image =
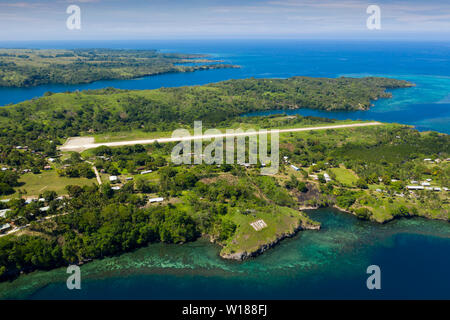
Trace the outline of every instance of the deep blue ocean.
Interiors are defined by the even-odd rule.
[[[387,299],[396,298],[429,299],[433,298],[450,299],[450,223],[420,219],[404,219],[381,225],[357,220],[353,216],[330,209],[323,209],[310,212],[312,219],[322,222],[323,230],[300,232],[296,237],[283,241],[280,245],[258,257],[244,262],[225,261],[218,256],[219,248],[203,240],[183,245],[154,244],[131,253],[92,262],[82,266],[82,290],[68,291],[65,284],[67,276],[64,268],[25,275],[14,281],[0,284],[0,298],[61,299],[83,298],[88,299],[118,298],[133,299],[241,299],[291,299],[326,298]],[[392,91],[394,98],[377,101],[371,110],[358,112],[324,112],[305,109],[288,112],[344,119],[367,119],[410,124],[421,130],[434,130],[450,134],[450,43],[424,42],[289,41],[285,40],[255,41],[230,41],[153,41],[107,42],[0,43],[0,47],[51,48],[105,47],[110,48],[157,49],[168,52],[205,53],[229,63],[241,65],[242,69],[229,69],[162,75],[122,81],[101,81],[90,84],[69,86],[51,85],[25,89],[0,88],[0,105],[18,102],[40,96],[47,91],[57,92],[101,88],[109,86],[126,89],[148,89],[174,86],[197,85],[237,78],[306,76],[325,77],[353,76],[358,77],[369,75],[393,77],[413,81],[417,87]],[[366,268],[373,264],[379,265],[382,273],[382,290],[376,291],[366,289]]]

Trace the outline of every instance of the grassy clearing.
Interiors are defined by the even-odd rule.
[[[342,167],[338,167],[340,168],[334,168],[328,169],[336,175],[336,180],[346,186],[350,187],[355,186],[356,183],[358,179],[358,176],[350,170]]]
[[[37,196],[45,191],[54,191],[61,195],[62,194],[66,194],[65,186],[70,185],[78,185],[82,186],[86,185],[97,184],[96,179],[59,177],[55,170],[51,170],[49,171],[45,171],[39,174],[28,173],[21,176],[19,182],[23,183],[25,184],[17,188],[26,191],[25,196]],[[16,194],[8,197],[13,197],[18,195],[18,191]]]

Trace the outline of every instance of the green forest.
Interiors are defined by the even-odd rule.
[[[194,120],[202,120],[205,126],[219,126],[221,122],[228,121],[248,112],[276,109],[309,108],[328,110],[357,110],[369,108],[372,100],[391,97],[386,89],[408,87],[413,84],[405,81],[383,78],[344,78],[330,79],[299,77],[286,79],[256,79],[232,80],[209,85],[136,91],[122,90],[110,88],[69,93],[47,93],[44,97],[27,101],[14,105],[0,108],[0,145],[26,145],[38,150],[51,147],[46,141],[57,141],[72,136],[139,129],[147,132],[164,131],[171,131],[181,127],[192,127]]]
[[[223,68],[237,68],[237,66],[224,64],[219,61],[208,59],[206,55],[192,54],[164,53],[153,50],[123,50],[101,49],[52,50],[39,49],[0,49],[0,86],[11,87],[28,87],[49,84],[82,84],[102,80],[129,79],[166,73],[183,72]]]

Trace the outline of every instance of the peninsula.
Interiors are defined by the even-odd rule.
[[[72,50],[62,49],[0,49],[0,86],[11,87],[29,87],[48,84],[77,84],[88,83],[101,80],[130,79],[167,73],[188,72],[203,70],[225,68],[239,68],[235,65],[225,64],[221,61],[210,59],[206,55],[194,54],[164,53],[153,50],[124,50],[102,49],[76,49]]]

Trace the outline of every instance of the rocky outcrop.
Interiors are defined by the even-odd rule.
[[[277,235],[276,239],[270,242],[261,245],[255,250],[249,252],[243,251],[232,253],[223,253],[221,252],[220,256],[225,259],[228,259],[242,261],[248,258],[257,256],[261,254],[271,248],[275,246],[281,241],[287,238],[292,237],[302,230],[320,230],[320,224],[307,221],[301,221],[291,232],[287,232]]]

